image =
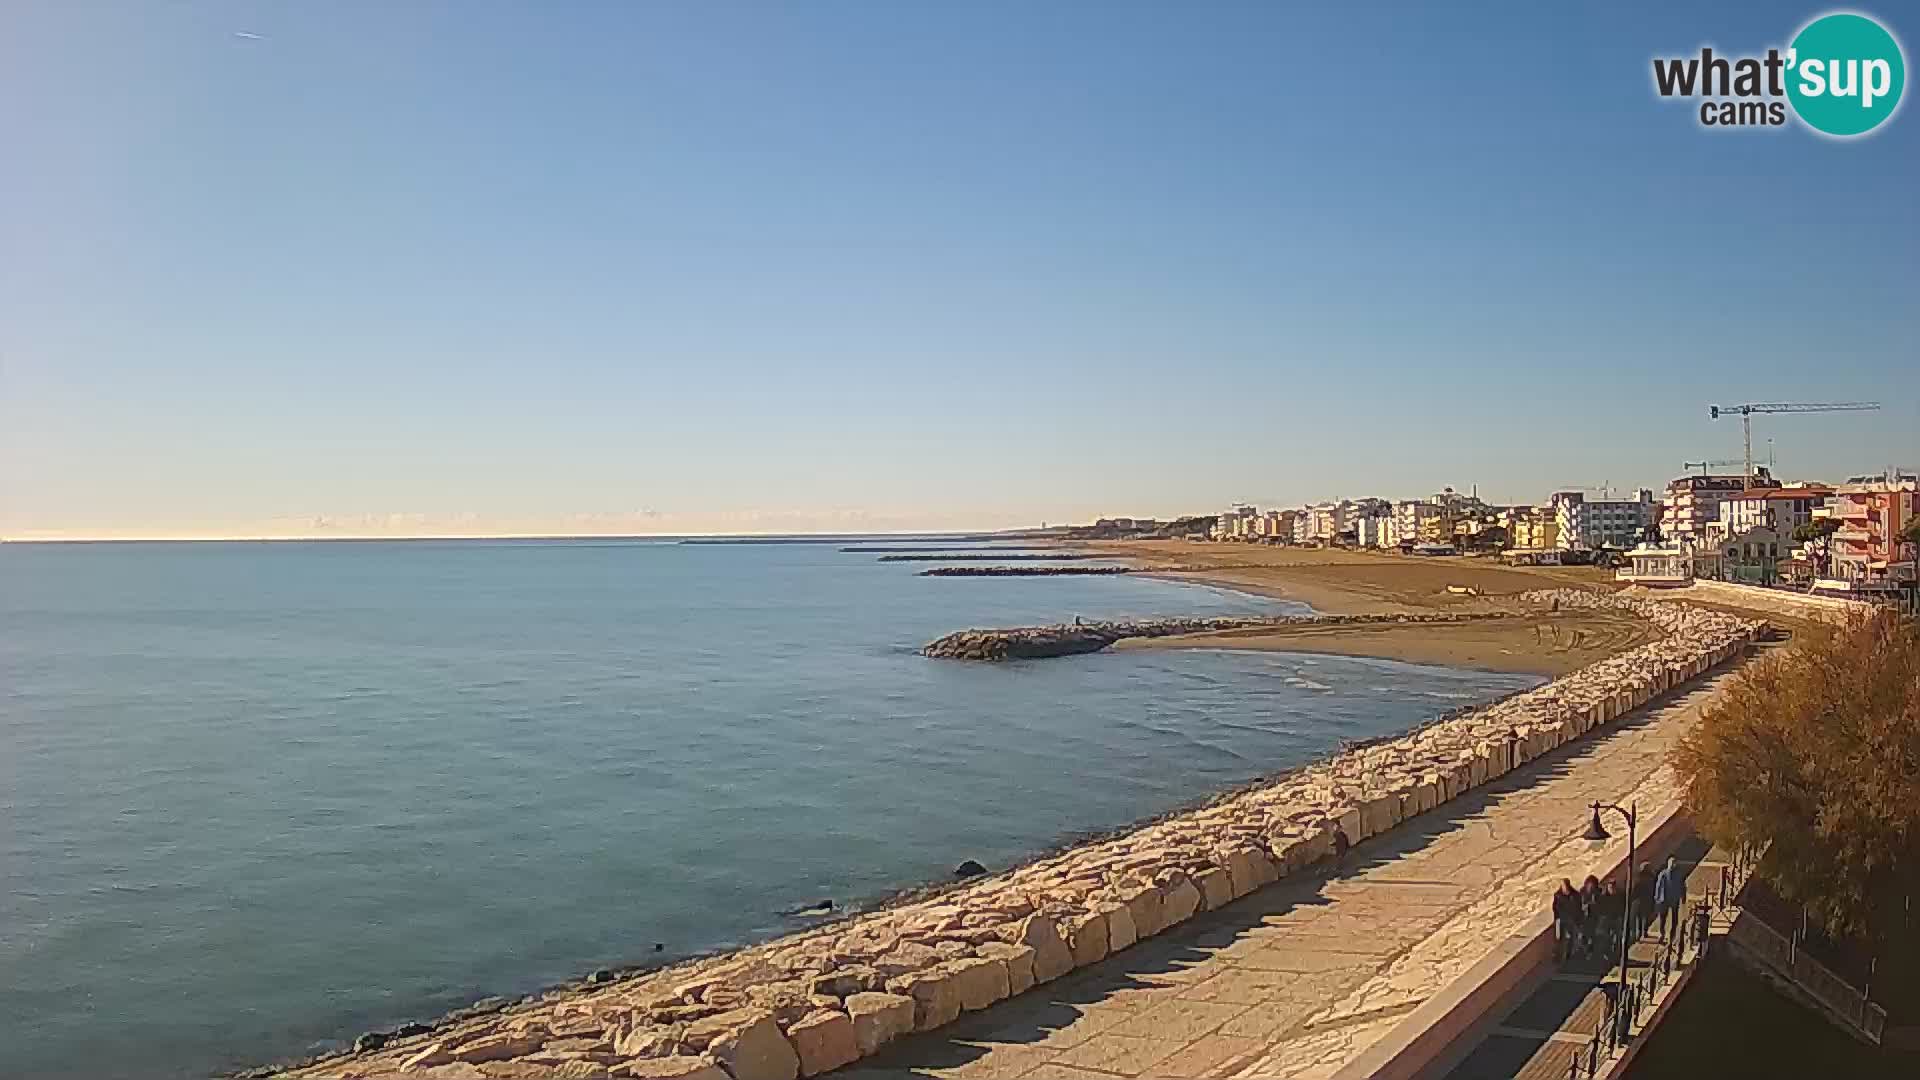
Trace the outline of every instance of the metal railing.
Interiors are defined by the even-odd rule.
[[[1747,917],[1734,920],[1728,937],[1748,953],[1786,977],[1835,1016],[1854,1026],[1871,1041],[1878,1044],[1884,1031],[1886,1012],[1867,995],[1800,947],[1800,931],[1783,935],[1756,917]]]
[[[1679,918],[1673,937],[1661,943],[1659,951],[1646,967],[1625,973],[1609,1001],[1599,1028],[1586,1044],[1572,1051],[1567,1075],[1570,1080],[1596,1077],[1633,1039],[1644,1032],[1644,1015],[1655,1007],[1658,992],[1707,952],[1711,939],[1712,900],[1702,900],[1691,905],[1684,918]]]

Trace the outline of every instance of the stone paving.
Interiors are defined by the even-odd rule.
[[[1625,854],[1624,834],[1601,846],[1580,839],[1592,801],[1637,802],[1645,822],[1679,799],[1676,779],[1665,763],[1667,751],[1727,676],[1725,668],[1576,743],[1570,744],[1352,849],[1343,869],[1297,874],[1103,961],[931,1032],[906,1038],[832,1076],[839,1080],[990,1077],[999,1080],[1092,1080],[1116,1077],[1253,1077],[1305,1080],[1330,1076],[1546,906],[1555,883]]]

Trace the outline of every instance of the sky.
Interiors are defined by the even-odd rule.
[[[1691,460],[1740,457],[1738,422],[1708,419],[1710,402],[1881,400],[1882,412],[1756,418],[1785,476],[1831,479],[1920,461],[1920,117],[1910,105],[1866,139],[1831,141],[1800,127],[1714,132],[1652,90],[1651,57],[1782,48],[1820,5],[1537,4],[1022,3],[220,2],[0,0],[0,537],[769,532],[990,528],[1372,495],[1409,498],[1450,486],[1501,501],[1541,501],[1555,488],[1662,485]],[[1920,11],[1889,4],[1878,13],[1914,54]]]

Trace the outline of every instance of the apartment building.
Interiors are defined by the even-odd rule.
[[[1748,489],[1747,478],[1741,475],[1691,475],[1678,478],[1668,483],[1663,500],[1659,524],[1664,542],[1687,546],[1706,545],[1708,525],[1718,519],[1721,502]],[[1765,468],[1757,468],[1754,487],[1773,487],[1773,483]]]
[[[1832,536],[1831,561],[1833,575],[1857,582],[1907,583],[1916,580],[1916,547],[1903,541],[1900,535],[1916,517],[1920,517],[1920,481],[1903,478],[1838,485],[1822,514],[1837,519],[1841,526]]]
[[[1708,543],[1717,546],[1724,543],[1727,538],[1736,537],[1756,528],[1772,529],[1789,538],[1795,529],[1811,521],[1815,510],[1824,506],[1833,493],[1831,489],[1815,485],[1768,487],[1747,489],[1730,495],[1720,501],[1716,519],[1707,526]]]
[[[1595,498],[1578,491],[1555,492],[1551,504],[1555,513],[1559,547],[1569,550],[1587,550],[1605,548],[1628,550],[1640,544],[1650,526],[1655,523],[1658,508],[1649,489],[1639,489],[1631,499]]]

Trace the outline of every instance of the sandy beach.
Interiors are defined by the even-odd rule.
[[[1433,611],[1480,611],[1506,607],[1501,598],[1528,591],[1573,586],[1613,589],[1611,572],[1589,567],[1511,567],[1490,559],[1460,557],[1426,558],[1379,552],[1166,541],[1139,541],[1084,545],[1105,554],[1178,569],[1162,576],[1307,603],[1326,614],[1375,614]],[[1394,624],[1242,630],[1121,642],[1116,648],[1233,648],[1334,654],[1486,670],[1558,675],[1651,641],[1658,633],[1637,619],[1614,612],[1583,610],[1532,614],[1521,618],[1458,624]]]

